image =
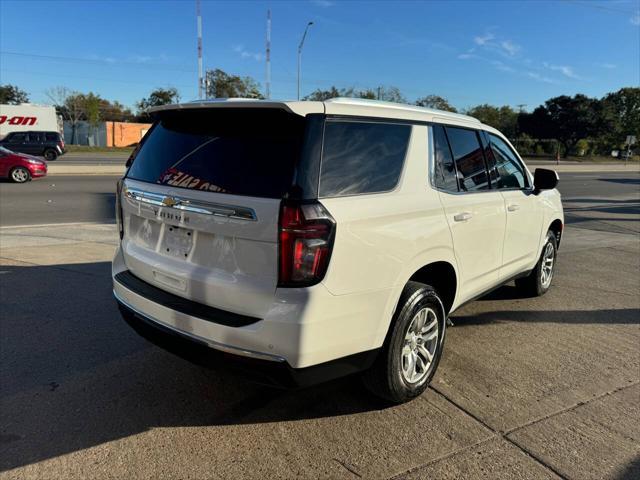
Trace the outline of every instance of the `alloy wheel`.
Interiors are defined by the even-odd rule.
[[[555,256],[555,250],[551,242],[548,242],[545,247],[542,259],[541,272],[541,284],[545,289],[549,287],[553,276],[553,271]]]
[[[439,331],[438,318],[434,310],[428,307],[425,307],[417,312],[411,321],[406,333],[401,354],[402,375],[405,381],[410,384],[420,383],[427,376],[438,347],[438,335]]]

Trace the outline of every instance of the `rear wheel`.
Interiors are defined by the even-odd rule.
[[[46,149],[44,153],[44,158],[48,161],[52,161],[56,160],[58,156],[58,152],[56,150],[52,149]]]
[[[30,180],[31,176],[29,170],[24,167],[17,166],[13,168],[10,172],[9,178],[16,183],[24,183]]]
[[[408,282],[400,298],[392,324],[383,348],[371,369],[364,374],[365,385],[371,392],[384,399],[396,403],[405,402],[419,395],[425,391],[437,368],[442,352],[445,330],[444,308],[438,295],[432,287],[418,282]]]
[[[520,289],[522,293],[528,296],[540,296],[546,293],[549,289],[551,285],[555,270],[557,250],[557,241],[554,232],[548,231],[539,260],[535,267],[528,276],[515,281],[516,287]]]

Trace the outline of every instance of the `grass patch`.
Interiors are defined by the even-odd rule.
[[[102,147],[79,145],[72,145],[66,144],[65,148],[67,152],[95,153],[115,153],[119,154],[126,153],[131,153],[134,149],[134,147]]]

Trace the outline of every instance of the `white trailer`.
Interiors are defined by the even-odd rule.
[[[39,105],[25,103],[17,105],[10,105],[0,104],[0,139],[12,132],[17,131],[29,131],[33,130],[42,131],[54,131],[63,134],[62,119],[56,113],[55,107],[51,106]]]

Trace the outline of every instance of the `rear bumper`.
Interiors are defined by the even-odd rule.
[[[232,354],[236,349],[221,344],[213,346],[207,341],[169,327],[132,308],[119,299],[116,293],[116,300],[123,318],[137,333],[154,344],[193,363],[207,367],[223,367],[252,381],[282,388],[298,388],[328,381],[367,369],[372,365],[378,353],[377,349],[352,355],[309,367],[296,369],[291,367],[285,359],[275,357],[267,359],[256,356],[247,356],[247,354],[257,353],[238,350]]]
[[[388,296],[386,291],[365,292],[361,294],[334,296],[321,284],[308,288],[276,289],[270,304],[258,318],[244,315],[240,311],[233,314],[203,305],[195,305],[188,297],[180,296],[178,291],[169,293],[169,288],[144,288],[126,280],[128,268],[124,260],[122,251],[119,247],[114,258],[112,270],[114,294],[119,302],[155,323],[206,345],[211,349],[220,350],[237,355],[275,362],[283,362],[292,368],[298,370],[378,349],[382,345],[388,326],[384,311]],[[208,298],[215,298],[215,292],[211,291]]]

